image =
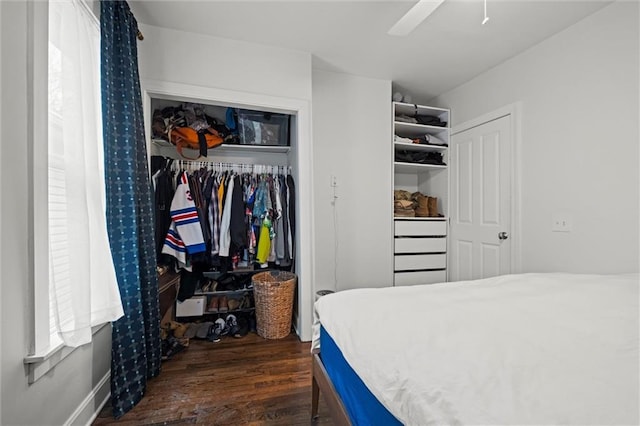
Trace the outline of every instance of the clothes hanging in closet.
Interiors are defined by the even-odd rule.
[[[259,166],[253,167],[245,165],[218,165],[210,163],[194,170],[174,170],[164,167],[154,175],[156,198],[156,242],[161,248],[160,252],[170,256],[175,259],[179,267],[190,271],[195,263],[207,270],[214,269],[224,271],[241,268],[276,266],[285,269],[292,268],[295,249],[295,189],[293,177],[286,173],[261,173]],[[169,192],[173,191],[168,217],[166,213],[167,199]],[[171,182],[176,182],[176,187],[171,189]],[[246,169],[258,171],[246,172]],[[279,170],[283,168],[270,167]]]

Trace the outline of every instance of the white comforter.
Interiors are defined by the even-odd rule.
[[[638,275],[608,276],[561,274],[524,274],[505,276],[475,281],[419,286],[344,291],[319,298],[314,307],[322,324],[341,349],[346,360],[380,402],[403,423],[410,425],[442,424],[539,425],[556,424],[605,425],[639,424],[639,342]]]

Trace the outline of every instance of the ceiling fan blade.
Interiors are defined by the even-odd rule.
[[[388,31],[388,35],[401,36],[406,36],[412,31],[424,20],[436,10],[445,0],[419,0],[401,19],[397,21],[395,25]]]

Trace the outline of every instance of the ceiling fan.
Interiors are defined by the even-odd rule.
[[[398,36],[406,36],[435,11],[445,0],[419,0],[403,17],[398,20],[388,32],[389,35]],[[487,0],[484,0],[484,19],[481,24],[484,25],[488,22],[489,18],[487,15]]]

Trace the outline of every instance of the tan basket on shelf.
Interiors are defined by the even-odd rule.
[[[254,291],[256,322],[257,333],[262,337],[268,339],[278,339],[283,338],[290,334],[291,327],[293,302],[296,283],[296,275],[292,273],[284,271],[268,271],[255,274],[252,278]]]

